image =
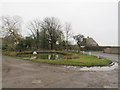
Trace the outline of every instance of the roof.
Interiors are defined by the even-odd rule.
[[[93,38],[89,37],[88,37],[84,39],[85,41],[85,45],[88,46],[98,46],[98,44]]]

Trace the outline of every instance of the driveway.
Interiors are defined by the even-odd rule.
[[[2,83],[2,87],[5,88],[117,88],[118,86],[118,70],[107,71],[103,72],[105,71],[88,72],[78,71],[74,69],[67,68],[61,65],[54,65],[46,64],[35,62],[22,60],[20,59],[16,59],[11,57],[3,56],[2,59],[2,79],[3,79]]]
[[[101,57],[106,58],[114,62],[118,62],[118,57],[120,57],[120,53],[119,55],[117,54],[110,54],[104,53],[100,51],[98,52],[85,52],[85,54],[90,54],[94,56],[98,56]]]

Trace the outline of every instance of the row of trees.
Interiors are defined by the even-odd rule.
[[[29,29],[31,33],[30,36],[28,36],[24,38],[23,37],[20,33],[21,29],[22,29],[21,27],[22,21],[21,17],[16,16],[18,17],[2,17],[1,20],[1,35],[3,39],[3,49],[9,50],[7,49],[20,50],[38,50],[42,49],[42,50],[46,49],[53,50],[66,50],[71,49],[71,45],[69,39],[71,37],[75,39],[80,49],[81,43],[83,40],[84,36],[80,34],[76,35],[73,35],[71,32],[71,24],[69,23],[65,23],[65,26],[63,27],[58,19],[54,17],[47,17],[42,20],[38,19],[35,19],[29,22],[27,25],[28,31]]]

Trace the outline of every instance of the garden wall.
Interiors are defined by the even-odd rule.
[[[120,55],[120,47],[112,47],[110,48],[105,48],[103,51],[106,53],[119,53]]]

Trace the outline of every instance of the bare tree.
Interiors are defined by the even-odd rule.
[[[0,28],[1,37],[3,38],[7,36],[9,36],[13,37],[14,41],[17,42],[20,40],[21,36],[19,32],[20,32],[21,28],[21,24],[22,20],[21,17],[17,16],[11,17],[7,16],[3,16],[2,18],[1,16],[1,23],[0,21],[1,24],[0,26],[1,30]]]
[[[47,18],[44,18],[41,24],[42,31],[43,30],[44,30],[48,36],[49,38],[50,47],[51,51],[53,49],[55,49],[56,43],[58,39],[61,35],[61,27],[60,23],[58,19],[53,17],[49,18],[50,17],[45,17]]]
[[[34,38],[38,38],[39,33],[40,31],[41,25],[41,21],[38,19],[34,19],[34,20],[29,22],[27,25],[27,27],[31,32]]]
[[[71,30],[71,23],[65,23],[65,32],[66,36],[65,34],[66,38],[66,48],[68,51],[69,39],[72,35]]]
[[[30,30],[35,41],[36,47],[38,49],[40,45],[40,35],[41,27],[41,23],[40,19],[33,19],[35,20],[31,21],[27,24],[27,28]]]

